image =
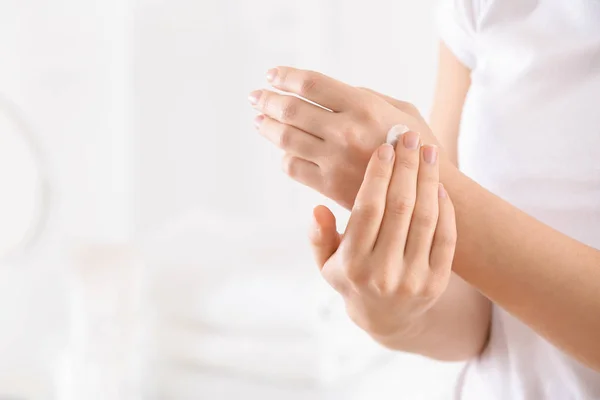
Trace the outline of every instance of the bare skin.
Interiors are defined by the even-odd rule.
[[[390,338],[400,336],[407,340],[414,340],[421,335],[417,321],[432,308],[446,289],[449,281],[456,240],[456,227],[453,206],[445,190],[439,183],[438,149],[432,145],[420,148],[418,134],[409,131],[398,144],[395,152],[391,145],[383,145],[373,154],[357,196],[347,229],[343,237],[336,232],[335,216],[324,206],[317,207],[314,212],[315,224],[311,237],[316,260],[324,277],[344,298],[347,311],[356,324],[368,332],[383,345],[394,346]],[[400,195],[415,206],[396,208]]]
[[[453,200],[456,212],[458,239],[453,271],[471,286],[518,318],[552,343],[590,367],[600,370],[600,264],[600,251],[575,241],[528,216],[482,188],[459,172],[455,164],[455,154],[442,150],[439,157],[440,179]],[[412,106],[401,102],[397,108],[374,93],[347,85],[320,74],[286,67],[280,67],[269,73],[271,85],[285,92],[293,93],[323,106],[326,110],[299,99],[266,91],[251,94],[251,102],[265,117],[257,120],[261,133],[280,145],[288,154],[285,160],[286,169],[292,178],[315,189],[350,209],[354,204],[370,155],[384,140],[389,129],[396,124],[402,124],[419,133],[423,143],[441,145],[429,127]],[[466,345],[454,332],[449,339],[440,321],[441,313],[434,313],[435,305],[414,321],[412,329],[387,334],[385,341],[392,347],[445,359],[461,359],[477,355],[483,347],[489,323],[489,304],[464,285],[457,293],[473,298],[469,303],[477,317],[463,316],[477,345]],[[409,197],[391,186],[387,196],[396,199],[387,206],[397,210],[410,210],[414,205]],[[423,333],[416,343],[412,342],[408,331]],[[443,304],[453,311],[452,302],[444,303],[441,295],[435,304]],[[374,327],[369,327],[374,337],[382,342]],[[426,220],[435,221],[434,215],[427,215]],[[458,344],[458,350],[444,349]]]
[[[377,340],[390,348],[424,355],[432,358],[449,361],[465,360],[477,356],[483,349],[487,340],[490,320],[490,301],[466,283],[456,274],[452,272],[447,288],[428,311],[418,320],[412,330],[421,332],[412,336],[393,334],[386,338],[379,335]],[[440,57],[440,65],[435,104],[432,117],[432,127],[439,127],[437,138],[443,146],[456,149],[456,143],[461,110],[468,86],[470,72],[455,59],[451,52],[442,46]],[[257,118],[258,128],[261,134],[282,148],[288,149],[284,162],[284,167],[290,175],[305,183],[311,183],[313,187],[327,187],[327,177],[339,176],[341,180],[348,179],[348,170],[338,170],[335,163],[330,163],[331,159],[318,160],[320,167],[331,173],[316,176],[321,180],[309,180],[309,176],[301,175],[303,165],[313,169],[311,164],[302,162],[302,155],[313,150],[301,147],[296,137],[304,133],[298,128],[280,123],[274,119],[262,115]],[[400,111],[415,118],[415,126],[426,126],[424,119],[411,104],[362,88],[362,90],[379,97]],[[339,202],[350,208],[357,194],[352,190],[343,193],[344,185],[335,193],[336,188],[330,186],[330,191],[324,193],[331,198],[347,198]],[[308,136],[306,139],[316,145],[322,145],[323,141],[317,141]],[[443,105],[449,102],[458,104],[452,108]],[[351,188],[358,187],[354,183]],[[456,163],[454,156],[452,161]]]

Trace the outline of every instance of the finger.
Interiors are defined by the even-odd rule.
[[[291,178],[298,182],[314,189],[322,193],[322,175],[319,166],[309,161],[286,154],[283,158],[282,167],[285,173]]]
[[[375,244],[385,210],[386,198],[393,168],[394,150],[390,144],[384,144],[377,149],[372,156],[367,168],[364,179],[356,198],[344,237],[343,245],[345,250],[352,257],[371,253]]]
[[[381,98],[401,111],[405,112],[405,113],[413,116],[418,115],[420,116],[418,109],[412,104],[408,102],[402,101],[386,95],[380,93],[369,88],[359,87],[359,89],[368,92]]]
[[[444,274],[450,272],[456,246],[457,234],[455,212],[452,202],[445,188],[440,183],[438,191],[439,215],[436,229],[430,254],[430,266],[433,272],[438,275]]]
[[[422,146],[420,152],[421,156],[419,166],[417,185],[417,195],[415,208],[412,217],[406,245],[405,255],[408,260],[428,260],[438,219],[439,206],[438,203],[439,181],[438,147],[431,145]],[[407,263],[410,265],[422,265],[425,263]]]
[[[284,95],[266,90],[252,92],[249,97],[249,100],[256,109],[270,117],[282,123],[288,124],[319,137],[324,138],[335,132],[328,132],[326,128],[336,126],[338,121],[334,119],[334,114],[324,109],[294,96]]]
[[[340,112],[353,107],[352,101],[356,96],[356,88],[317,72],[287,67],[278,67],[267,71],[267,79],[275,88],[298,95],[333,111]]]
[[[255,123],[260,134],[290,155],[316,163],[323,156],[325,143],[323,140],[290,125],[284,124],[263,115],[260,115],[255,118]]]
[[[336,226],[336,219],[332,212],[325,206],[318,206],[313,211],[313,225],[309,234],[314,257],[320,270],[321,270],[329,259],[336,251],[340,242],[340,236],[337,231]]]
[[[406,242],[416,198],[417,174],[418,176],[420,139],[417,133],[410,131],[405,133],[397,143],[394,169],[387,197],[385,212],[380,232],[375,247],[375,252],[381,252],[387,255],[393,255],[393,261],[399,261],[403,259]]]

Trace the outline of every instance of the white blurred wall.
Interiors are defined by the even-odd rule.
[[[290,65],[322,71],[353,84],[371,87],[413,102],[426,113],[433,88],[436,48],[432,15],[433,1],[381,0],[370,1],[314,0],[284,2],[273,0],[250,1],[139,0],[135,8],[136,26],[134,38],[135,122],[135,223],[137,228],[154,226],[183,210],[201,204],[227,214],[233,213],[284,217],[285,223],[309,218],[311,206],[319,197],[287,179],[280,171],[280,153],[256,134],[252,125],[253,112],[247,102],[247,95],[251,90],[265,86],[265,70],[276,65]]]
[[[59,254],[74,239],[82,241],[117,241],[130,237],[133,230],[132,207],[131,129],[128,125],[129,113],[126,93],[131,91],[129,66],[130,52],[126,47],[130,38],[131,20],[127,20],[129,4],[120,0],[91,1],[87,0],[1,0],[0,5],[0,95],[12,103],[29,129],[43,155],[46,174],[50,183],[50,216],[39,241],[28,256],[0,264],[0,397],[50,399],[47,390],[52,384],[59,349],[64,343],[64,333],[66,322],[64,273],[65,265]]]
[[[59,0],[50,2],[42,0],[1,0],[0,5],[0,92],[15,103],[35,136],[47,160],[48,174],[51,180],[54,204],[52,217],[56,222],[57,233],[101,239],[115,239],[125,237],[131,232],[131,197],[132,193],[130,161],[132,153],[129,143],[132,131],[128,125],[128,113],[127,94],[130,90],[129,51],[125,47],[130,39],[126,35],[132,21],[127,19],[128,3],[120,0],[89,1]]]
[[[433,0],[306,1],[184,0],[0,0],[0,93],[16,104],[34,134],[45,158],[52,191],[50,220],[39,243],[30,256],[9,265],[0,265],[0,395],[6,385],[43,391],[49,381],[64,329],[64,266],[58,252],[74,239],[90,241],[119,241],[159,225],[190,208],[201,207],[230,216],[268,217],[283,224],[302,224],[320,197],[292,182],[279,171],[279,152],[257,135],[252,125],[253,112],[246,101],[248,91],[263,86],[266,69],[283,64],[319,70],[351,83],[372,88],[417,104],[427,114],[433,86],[436,49],[432,16]]]

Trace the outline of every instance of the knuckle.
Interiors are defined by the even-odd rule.
[[[398,287],[399,292],[402,296],[411,297],[417,297],[421,295],[421,291],[422,287],[421,283],[417,277],[411,274],[404,277]]]
[[[387,206],[387,210],[394,215],[404,215],[411,214],[414,208],[415,200],[406,195],[398,194],[394,194],[388,201]]]
[[[456,246],[457,242],[457,237],[456,232],[451,232],[453,233],[450,233],[439,235],[436,241],[437,245],[447,248],[453,248]]]
[[[419,166],[421,170],[419,174],[418,181],[418,186],[426,186],[435,188],[434,192],[435,192],[437,196],[438,189],[439,183],[439,179],[435,171],[435,166],[422,162]]]
[[[362,89],[355,88],[353,100],[354,106],[352,110],[349,113],[355,121],[362,124],[370,123],[377,118],[374,116],[380,115],[381,111],[380,106],[381,104],[377,96],[368,89],[360,90]]]
[[[298,104],[295,98],[290,96],[282,101],[280,113],[280,120],[285,122],[286,121],[292,121],[296,117],[298,109]]]
[[[284,125],[280,133],[278,146],[282,149],[284,150],[288,150],[292,145],[293,140],[293,132],[292,128],[286,125]]]
[[[388,180],[391,174],[389,173],[391,172],[388,168],[386,164],[379,162],[378,162],[372,167],[371,168],[370,175],[371,175],[370,179],[381,180]]]
[[[348,281],[352,283],[356,287],[361,287],[365,286],[368,282],[368,274],[361,268],[351,264],[345,266],[345,274]]]
[[[402,169],[413,172],[417,171],[419,167],[419,163],[417,159],[414,157],[409,157],[405,156],[403,157],[399,157],[396,163],[396,167]]]
[[[412,219],[412,223],[421,226],[429,228],[435,227],[437,225],[438,215],[436,212],[432,211],[421,210],[417,210],[413,215]]]
[[[328,194],[336,193],[342,189],[337,178],[339,174],[335,167],[329,164],[327,159],[323,157],[323,159],[319,161],[319,165],[322,177],[323,178],[322,187],[325,193],[330,193]]]
[[[361,129],[357,128],[360,124],[352,123],[343,128],[339,132],[338,144],[343,151],[362,160],[365,167],[367,166],[374,150],[365,140]]]
[[[380,208],[376,204],[369,202],[358,202],[353,206],[352,212],[355,216],[359,216],[365,220],[370,220],[374,219],[378,217],[380,213]]]
[[[283,87],[287,87],[288,86],[289,68],[279,66],[281,67],[277,67],[277,79],[279,86]]]
[[[376,166],[378,167],[374,168],[370,175],[370,179],[377,182],[385,181],[389,181],[390,175],[383,166]]]
[[[426,284],[423,289],[423,296],[429,298],[438,298],[446,289],[448,285],[450,279],[451,273],[451,268],[449,265],[448,268],[439,269],[434,272],[432,270],[431,276]]]
[[[305,97],[316,91],[320,83],[320,77],[318,73],[311,71],[306,71],[302,74],[301,81],[299,90],[299,94]]]
[[[261,109],[269,111],[272,104],[273,95],[274,94],[267,90],[264,90],[262,94],[259,101],[259,105],[263,108]]]
[[[360,124],[370,124],[373,120],[373,115],[377,115],[377,111],[373,105],[368,102],[364,101],[360,106],[355,109],[353,113],[355,120]]]
[[[390,297],[396,293],[397,287],[396,283],[389,279],[384,276],[374,278],[370,281],[370,285],[377,295],[381,297]]]
[[[349,145],[354,142],[356,142],[359,136],[358,132],[356,128],[357,124],[352,120],[341,121],[339,125],[338,132],[338,138],[342,145],[347,147]]]
[[[363,268],[360,264],[351,259],[342,263],[342,269],[346,279],[356,287],[361,287],[365,285],[368,281],[368,270]]]
[[[435,279],[431,279],[426,285],[425,284],[422,290],[422,296],[426,298],[433,299],[437,298],[441,294],[443,290],[445,285],[439,280]]]
[[[298,175],[298,159],[297,159],[293,157],[284,157],[282,164],[283,171],[290,177],[295,179]]]

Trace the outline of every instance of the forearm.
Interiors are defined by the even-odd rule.
[[[453,168],[447,168],[443,174],[442,179],[454,202],[457,218],[458,242],[454,264],[454,271],[493,301],[518,318],[555,345],[593,368],[600,370],[600,264],[600,252],[563,235],[513,207],[484,189]]]
[[[520,319],[556,345],[579,359],[600,370],[600,272],[600,252],[566,237],[519,211],[459,173],[455,167],[448,165],[441,167],[441,179],[455,205],[458,225],[458,245],[453,270],[490,299]],[[418,114],[411,107],[397,108],[375,95],[313,72],[281,67],[269,75],[274,88],[297,95],[335,112],[335,116],[294,96],[287,96],[269,91],[259,91],[251,93],[250,100],[254,107],[265,114],[257,123],[262,133],[283,147],[287,154],[284,167],[290,176],[346,206],[352,204],[363,179],[365,161],[384,140],[391,127],[401,124],[420,134],[423,143],[435,143],[436,139]],[[450,163],[441,156],[440,161]],[[438,119],[436,125],[444,125]]]
[[[420,354],[435,359],[446,361],[464,361],[478,356],[486,345],[488,336],[491,314],[491,305],[490,301],[453,273],[447,290],[429,312],[416,324],[414,329],[407,334],[389,338],[375,338],[383,345],[392,349],[402,351]]]

